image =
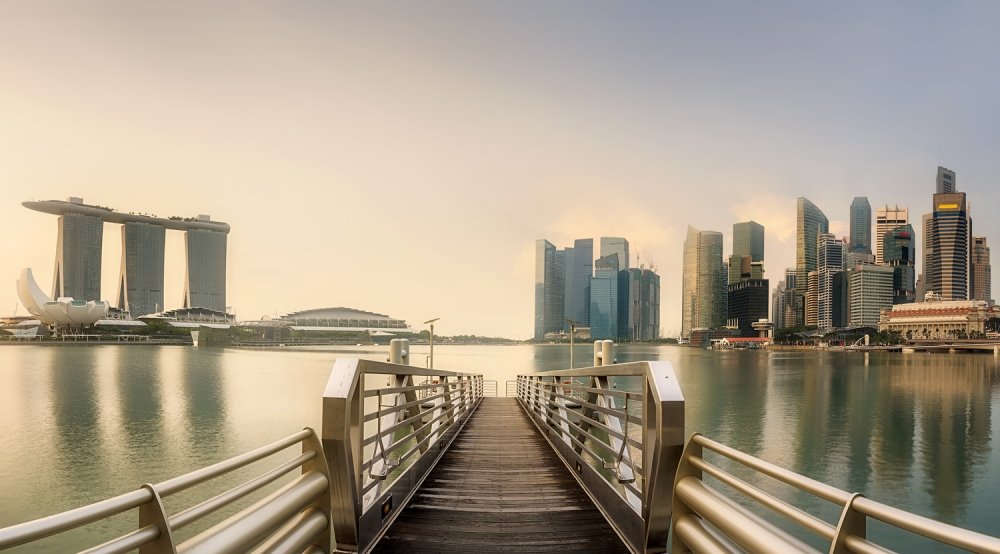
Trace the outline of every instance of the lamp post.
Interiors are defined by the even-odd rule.
[[[570,324],[570,369],[574,369],[574,343],[575,329],[579,322],[569,319],[564,320]]]
[[[433,362],[434,361],[433,356],[434,344],[433,340],[434,336],[434,322],[438,321],[441,318],[436,318],[424,322],[425,325],[429,324],[430,328],[429,343],[430,348],[430,352],[429,367],[432,368],[434,367]]]

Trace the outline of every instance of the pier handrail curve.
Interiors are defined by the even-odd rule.
[[[670,526],[672,485],[684,444],[684,398],[671,364],[664,361],[645,361],[518,375],[517,395],[520,403],[561,459],[632,552],[661,552],[665,550]],[[631,404],[626,414],[626,397]]]
[[[435,465],[485,395],[483,375],[436,370],[369,360],[342,358],[336,360],[323,397],[321,434],[327,463],[331,473],[332,522],[338,551],[365,552],[373,547]]]

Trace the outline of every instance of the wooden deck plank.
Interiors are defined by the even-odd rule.
[[[520,553],[541,552],[629,552],[623,543],[538,432],[514,399],[485,399],[434,470],[375,548],[375,552],[466,552],[487,553],[516,551]]]

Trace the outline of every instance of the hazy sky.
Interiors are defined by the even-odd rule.
[[[952,168],[972,204],[974,232],[1000,244],[998,217],[1000,58],[1000,4],[992,2],[470,2],[60,2],[0,0],[0,217],[4,223],[0,267],[0,313],[9,314],[17,303],[14,284],[21,267],[33,267],[43,290],[51,290],[57,219],[21,207],[22,200],[74,197],[126,211],[188,216],[205,213],[231,224],[228,299],[241,319],[313,307],[346,306],[403,317],[412,325],[440,316],[437,332],[529,337],[533,329],[533,241],[545,237],[561,248],[582,237],[623,236],[661,272],[663,332],[679,331],[681,251],[686,225],[724,232],[729,254],[732,223],[752,218],[766,226],[765,266],[772,288],[794,262],[795,197],[805,195],[825,211],[837,233],[845,235],[851,198],[867,194],[874,208],[887,203],[909,206],[918,233],[920,215],[930,209],[937,164]],[[168,232],[166,304],[180,305],[183,273],[181,236]],[[108,224],[105,232],[104,295],[113,298],[120,261],[120,230]]]

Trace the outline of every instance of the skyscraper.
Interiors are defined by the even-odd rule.
[[[576,321],[579,326],[590,327],[590,282],[592,275],[594,261],[593,254],[593,239],[575,239],[573,248],[567,248],[565,252],[565,274],[564,319]],[[564,322],[564,329],[569,330],[569,323]]]
[[[971,300],[976,300],[991,301],[991,276],[990,251],[986,237],[973,237],[972,241],[971,260]]]
[[[875,264],[884,264],[883,255],[883,240],[886,233],[901,226],[909,225],[908,212],[908,208],[901,208],[897,205],[891,208],[887,205],[876,209],[876,216],[875,249]]]
[[[944,300],[965,300],[969,298],[969,260],[971,240],[971,218],[968,211],[965,193],[955,192],[956,182],[955,174],[949,170],[938,167],[937,189],[942,192],[933,195],[933,209],[931,213],[924,216],[924,277],[926,290],[935,292]]]
[[[806,198],[800,196],[797,200],[796,249],[796,291],[804,300],[808,286],[808,273],[817,269],[817,236],[821,233],[829,233],[829,221],[822,211]],[[786,320],[786,324],[792,326],[804,324],[804,314],[796,314],[794,321]]]
[[[834,327],[833,316],[834,302],[833,295],[834,291],[833,284],[835,275],[845,270],[845,243],[832,234],[825,233],[818,235],[818,258],[816,304],[817,318],[816,325],[823,330]]]
[[[652,270],[644,268],[630,268],[619,272],[618,289],[618,307],[619,313],[618,340],[624,342],[654,340],[659,338],[660,310],[660,277]]]
[[[761,319],[767,319],[769,284],[768,279],[744,279],[728,285],[728,303],[727,326],[738,328],[740,337],[756,337],[759,333],[752,328],[752,324]]]
[[[629,268],[629,243],[625,238],[617,237],[600,237],[600,257],[604,258],[612,254],[617,254],[618,262],[618,270],[624,270]]]
[[[78,213],[68,212],[59,216],[58,223],[57,247],[52,298],[71,297],[79,301],[100,301],[103,234],[103,220],[99,217]]]
[[[957,190],[957,180],[954,172],[946,168],[940,166],[937,168],[936,189],[936,194],[946,194],[955,193]]]
[[[164,258],[166,229],[161,225],[145,222],[131,221],[122,224],[122,257],[118,291],[118,308],[136,317],[165,310],[163,293],[164,279]]]
[[[595,339],[618,339],[618,255],[614,252],[598,259],[595,263],[595,272],[590,285],[590,319],[591,337]]]
[[[878,326],[882,310],[892,309],[893,283],[893,268],[885,266],[868,264],[857,266],[849,270],[849,325],[853,327],[864,326]]]
[[[700,231],[690,225],[684,245],[682,287],[682,322],[681,337],[688,338],[693,329],[704,328],[717,328],[723,324],[725,316],[722,285],[726,279],[722,264],[723,238],[721,233],[710,231]]]
[[[782,329],[785,327],[784,318],[785,296],[786,286],[785,281],[780,281],[772,293],[772,297],[771,318],[775,326],[775,329]]]
[[[915,250],[914,241],[915,235],[911,225],[905,224],[886,232],[880,241],[884,246],[884,265],[888,266],[893,268],[893,305],[915,302]]]
[[[733,254],[740,256],[750,256],[752,262],[762,262],[764,259],[765,237],[764,226],[752,220],[751,221],[741,222],[733,224]]]
[[[540,238],[536,243],[535,266],[535,315],[534,340],[543,340],[545,333],[558,332],[563,329],[564,303],[564,285],[565,279],[564,272],[565,256],[564,252],[559,252],[551,242]]]
[[[849,252],[871,254],[871,228],[872,220],[871,207],[866,197],[855,197],[850,207],[850,233]]]
[[[190,229],[185,232],[185,247],[187,262],[183,308],[199,307],[226,313],[226,273],[227,233],[203,229]]]

